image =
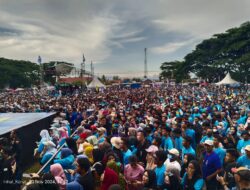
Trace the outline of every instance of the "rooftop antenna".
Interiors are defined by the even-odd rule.
[[[82,59],[81,68],[80,77],[83,78],[83,74],[85,74],[85,60],[84,53]]]
[[[148,74],[147,67],[147,48],[144,49],[145,54],[144,65],[144,78],[146,79]]]
[[[83,54],[81,66],[80,77],[82,81],[81,85],[81,89],[83,89],[83,74],[85,74],[85,59],[84,54]]]
[[[40,86],[44,85],[43,84],[43,70],[42,59],[40,55],[38,57],[38,63],[40,67]]]
[[[91,63],[91,76],[94,77],[94,68],[92,60]]]

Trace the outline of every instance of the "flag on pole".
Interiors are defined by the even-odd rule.
[[[39,54],[38,59],[38,63],[41,64],[42,62],[41,56]]]

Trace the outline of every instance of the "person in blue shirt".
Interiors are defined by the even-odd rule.
[[[217,174],[219,174],[222,170],[221,162],[220,161],[219,157],[213,150],[213,141],[211,140],[206,140],[204,144],[205,148],[204,158],[203,160],[202,169],[203,179],[205,180],[206,184],[206,188],[210,190],[217,190],[218,188],[218,182],[216,179]]]
[[[202,174],[200,166],[198,162],[199,161],[193,160],[189,162],[188,166],[187,171],[184,175],[182,179],[181,183],[183,187],[183,190],[187,190],[191,189],[196,190],[202,190],[204,184],[204,180],[202,178]]]
[[[191,155],[196,156],[195,150],[192,148],[191,144],[192,140],[191,137],[187,136],[185,136],[183,141],[182,156],[182,161],[183,159],[185,154],[193,154]]]
[[[194,130],[189,127],[191,127],[191,123],[186,122],[182,122],[181,126],[183,133],[184,131],[185,136],[187,136],[191,137],[192,142],[191,144],[194,149],[196,149],[195,132]]]
[[[98,135],[98,144],[103,143],[105,141],[106,133],[107,132],[105,128],[103,127],[99,127],[98,129],[97,127]]]
[[[244,148],[248,145],[250,145],[250,142],[249,135],[248,131],[243,131],[241,135],[242,139],[238,141],[237,146],[237,150],[240,152],[238,153],[244,154]]]
[[[174,142],[174,148],[175,148],[180,152],[182,151],[183,145],[183,139],[181,135],[181,129],[179,128],[177,128],[173,130]]]
[[[170,136],[171,128],[169,127],[163,127],[162,130],[162,147],[164,151],[170,150],[170,149],[174,148],[173,143],[173,142]]]
[[[244,111],[241,111],[241,113],[240,117],[237,121],[237,124],[245,124],[247,119],[247,116],[246,116]]]
[[[155,171],[157,182],[157,186],[159,189],[163,189],[162,188],[164,184],[164,181],[165,177],[166,167],[164,163],[167,157],[167,154],[163,151],[160,150],[155,153],[155,163],[157,166],[154,171]]]
[[[237,160],[237,165],[240,166],[245,167],[249,169],[250,169],[250,145],[247,145],[245,148],[245,155],[240,156]]]
[[[192,117],[192,121],[193,121],[195,117],[200,117],[201,115],[199,111],[199,106],[198,108],[197,106],[193,108],[193,114],[190,116]]]
[[[68,136],[72,135],[71,134],[71,129],[68,121],[67,120],[63,120],[62,122],[61,120],[61,125],[62,127],[66,127],[67,129]]]
[[[62,169],[74,169],[74,164],[73,166],[74,160],[74,158],[72,150],[68,148],[62,148],[61,153],[61,158],[59,159],[54,160],[54,163],[58,163],[62,165],[61,166],[64,168]]]
[[[40,161],[40,164],[43,165],[48,162],[50,158],[51,160],[51,158],[57,151],[55,147],[57,146],[51,141],[47,141],[43,143],[44,145],[44,147],[42,153],[41,152],[42,157]],[[49,172],[50,168],[50,165],[54,163],[52,161],[44,168],[43,172],[45,173]]]
[[[202,144],[207,140],[213,140],[213,136],[212,133],[213,135],[212,130],[211,128],[207,128],[206,133],[206,135],[202,137],[201,141],[199,142]]]
[[[224,159],[226,154],[226,150],[222,147],[220,146],[221,144],[221,139],[222,137],[218,135],[214,135],[213,144],[214,142],[214,147],[213,151],[219,156],[221,163],[222,167],[224,163]]]
[[[129,157],[133,155],[130,149],[128,148],[129,144],[128,139],[124,137],[125,138],[121,138],[121,144],[120,146],[122,151],[123,157],[123,159],[122,162],[125,167],[128,163],[129,165]]]

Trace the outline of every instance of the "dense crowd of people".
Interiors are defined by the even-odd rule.
[[[187,86],[168,86],[166,87],[159,87],[132,89],[124,88],[111,88],[100,91],[88,91],[84,93],[74,93],[69,95],[55,96],[43,93],[34,93],[34,91],[26,91],[15,93],[2,93],[0,100],[0,112],[47,112],[54,111],[58,113],[50,127],[45,127],[40,133],[40,139],[33,153],[43,167],[41,174],[31,174],[33,180],[21,187],[27,190],[35,189],[86,190],[117,190],[121,189],[132,190],[148,190],[153,189],[182,190],[250,189],[250,97],[244,88],[237,88],[209,86],[205,87]],[[19,157],[21,150],[21,144],[14,130],[10,136],[11,141],[2,140],[1,147],[1,175],[4,176],[2,181],[9,179],[21,179],[20,172],[21,165]],[[2,189],[11,189],[10,185],[2,182]],[[20,187],[13,185],[13,189]]]

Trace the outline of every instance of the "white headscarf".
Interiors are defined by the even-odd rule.
[[[55,147],[57,146],[51,141],[47,141],[43,143],[47,148],[46,152],[45,153],[45,154],[50,153],[51,154],[55,154],[57,150]]]
[[[45,130],[45,129],[40,132],[41,139],[42,137],[41,141],[50,141],[51,139],[50,135],[49,134],[48,130]]]

